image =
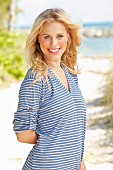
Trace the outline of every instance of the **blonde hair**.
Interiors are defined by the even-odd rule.
[[[61,64],[65,66],[68,70],[71,73],[75,75],[79,72],[78,66],[76,70],[75,71],[74,67],[77,66],[77,49],[81,42],[81,39],[78,32],[80,25],[76,24],[73,23],[67,13],[63,9],[57,8],[51,8],[44,11],[37,17],[35,21],[32,29],[31,32],[28,37],[26,43],[26,49],[27,55],[30,60],[30,63],[33,70],[34,71],[37,73],[36,80],[36,81],[40,80],[43,76],[47,79],[46,80],[48,79],[48,68],[43,58],[43,54],[40,48],[38,40],[38,35],[39,35],[44,24],[48,22],[52,22],[55,21],[63,23],[66,29],[69,34],[69,39],[67,43],[67,47],[64,53],[61,58]]]

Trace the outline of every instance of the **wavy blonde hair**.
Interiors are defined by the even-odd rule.
[[[81,37],[80,37],[78,32],[80,27],[80,25],[73,23],[67,13],[63,9],[57,8],[51,8],[44,11],[37,17],[35,21],[32,29],[30,34],[28,36],[26,43],[26,50],[28,58],[30,59],[30,63],[33,70],[34,71],[37,73],[36,76],[36,81],[40,80],[43,76],[47,79],[46,80],[48,79],[48,67],[44,60],[42,50],[41,52],[40,46],[38,41],[38,37],[42,29],[44,24],[47,23],[55,21],[62,23],[63,23],[66,29],[69,34],[69,39],[67,43],[67,47],[64,53],[61,58],[61,64],[65,66],[68,70],[71,73],[75,75],[80,72],[78,68],[79,67],[75,67],[78,69],[73,68],[78,65],[77,64],[77,49],[81,42]]]

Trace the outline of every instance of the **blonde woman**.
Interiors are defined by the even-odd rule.
[[[41,13],[36,19],[33,26],[32,30],[27,39],[26,46],[27,55],[31,62],[31,66],[26,75],[21,85],[19,93],[19,97],[18,108],[14,115],[14,120],[13,122],[16,135],[19,142],[34,144],[34,145],[27,158],[23,166],[22,170],[85,170],[85,166],[83,158],[84,149],[84,145],[86,122],[86,108],[84,99],[78,85],[77,72],[78,74],[79,70],[75,69],[77,58],[77,48],[80,44],[81,41],[78,33],[79,25],[73,23],[67,13],[62,9],[56,8],[48,9]]]

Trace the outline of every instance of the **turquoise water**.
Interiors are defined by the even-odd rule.
[[[100,37],[102,38],[98,37],[100,38],[84,38],[84,39],[79,49],[79,52],[84,55],[87,56],[101,56],[99,57],[104,56],[113,55],[113,37],[105,37],[107,38]],[[87,28],[93,28],[108,29],[113,29],[113,21],[109,22],[105,22],[91,23],[84,23],[84,25],[83,26]]]
[[[100,22],[88,23],[84,23],[83,26],[86,27],[90,28],[93,27],[104,29],[111,28],[113,28],[113,21],[109,22]]]
[[[89,56],[104,56],[104,57],[109,55],[113,55],[113,37],[109,37],[105,38],[85,38],[82,43],[79,49],[79,51],[82,55]]]

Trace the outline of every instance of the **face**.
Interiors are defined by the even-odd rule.
[[[44,57],[47,63],[50,62],[54,61],[56,62],[60,62],[62,54],[65,52],[67,45],[68,38],[68,34],[65,27],[62,23],[58,22],[53,22],[49,23],[46,23],[44,24],[42,29],[39,35],[39,39],[40,47],[44,55]]]

